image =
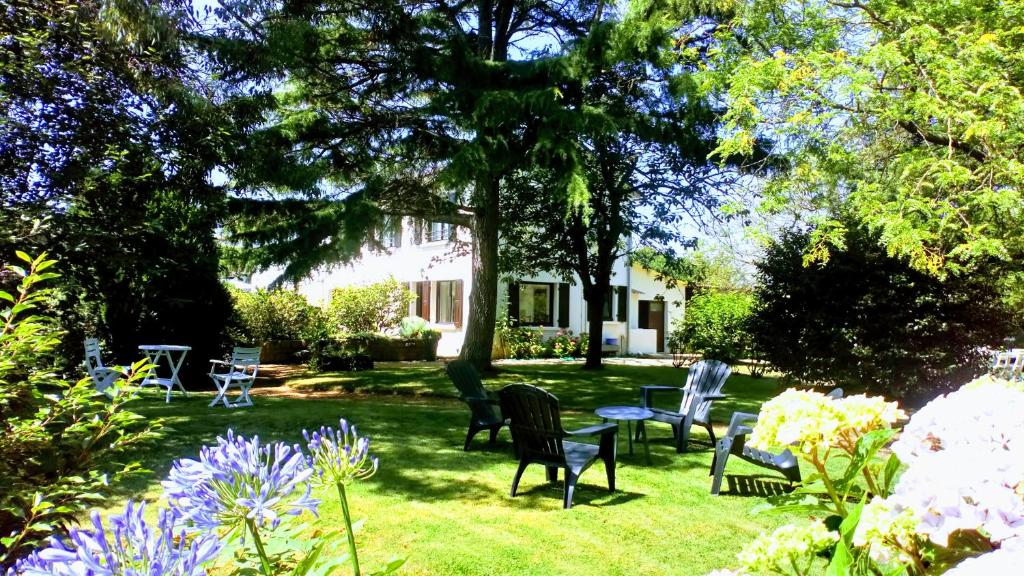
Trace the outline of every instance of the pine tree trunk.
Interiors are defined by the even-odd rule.
[[[485,189],[480,191],[482,195],[486,195],[486,201],[480,203],[472,231],[472,269],[473,281],[471,289],[464,344],[459,358],[470,362],[479,372],[490,370],[495,328],[497,301],[498,269],[498,219],[499,215],[498,202],[499,184],[496,180],[479,184]]]

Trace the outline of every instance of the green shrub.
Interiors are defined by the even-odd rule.
[[[392,278],[387,280],[365,286],[352,286],[333,289],[327,313],[330,324],[336,331],[353,333],[362,332],[384,332],[396,328],[406,313],[410,304],[416,299],[416,294]]]
[[[982,267],[969,273],[940,279],[914,270],[905,261],[889,256],[879,243],[878,236],[851,223],[844,237],[845,248],[832,247],[827,263],[804,266],[804,255],[811,237],[807,234],[789,234],[770,246],[758,268],[757,307],[751,326],[759,348],[773,366],[797,381],[835,385],[859,390],[864,389],[901,398],[920,394],[923,401],[981,372],[979,362],[987,362],[984,346],[997,346],[1014,329],[1017,316],[1003,304],[999,294],[998,271]]]
[[[585,355],[580,345],[586,337],[585,334],[580,337],[574,337],[571,330],[561,329],[545,343],[550,350],[550,356],[558,358],[575,358]]]
[[[418,338],[423,337],[427,332],[431,332],[428,328],[428,322],[424,319],[418,316],[406,316],[400,322],[399,334],[402,338]]]
[[[102,505],[111,485],[142,470],[127,457],[127,452],[156,437],[161,422],[146,419],[125,409],[134,397],[138,387],[131,385],[145,375],[148,366],[145,361],[137,362],[127,374],[128,379],[110,388],[111,398],[98,393],[89,377],[74,383],[61,379],[54,368],[61,332],[48,313],[52,292],[37,285],[58,276],[48,270],[55,262],[42,256],[32,259],[20,251],[17,256],[28,264],[27,268],[12,265],[6,268],[18,278],[17,290],[0,292],[0,414],[0,571],[54,535],[62,533],[90,507]]]
[[[510,359],[525,359],[542,358],[548,356],[549,348],[545,347],[543,332],[540,328],[526,327],[509,327],[504,334],[505,349]]]
[[[737,292],[712,292],[696,296],[688,303],[684,318],[674,323],[669,343],[670,349],[701,354],[706,358],[716,359],[729,363],[733,363],[747,355],[750,347],[750,339],[748,327],[753,306],[753,297],[749,294]]]
[[[312,305],[299,293],[287,290],[258,290],[254,292],[231,290],[238,324],[234,337],[236,341],[259,345],[266,342],[294,340],[314,341],[327,330],[323,310]]]

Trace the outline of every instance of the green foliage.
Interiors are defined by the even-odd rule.
[[[115,482],[140,472],[138,464],[125,460],[125,452],[155,438],[161,425],[159,420],[148,420],[125,409],[134,398],[138,387],[134,385],[149,372],[146,361],[139,361],[124,373],[126,379],[112,386],[110,398],[98,393],[89,377],[74,383],[61,379],[53,369],[61,334],[54,319],[46,313],[56,292],[38,286],[59,277],[49,269],[56,263],[43,254],[34,259],[19,251],[17,255],[26,264],[6,267],[17,279],[16,293],[1,291],[0,330],[0,483],[4,488],[0,493],[0,566],[7,567],[53,535],[62,533],[88,507],[102,504],[110,486],[109,476]]]
[[[387,280],[364,286],[352,286],[333,289],[327,311],[327,316],[332,327],[337,331],[354,333],[363,332],[380,333],[395,329],[405,315],[410,304],[416,300],[417,295],[392,277]]]
[[[742,271],[738,269],[734,260],[724,253],[697,249],[677,255],[658,251],[646,246],[635,251],[630,257],[631,262],[657,274],[659,278],[670,284],[685,283],[697,290],[706,288],[723,290],[740,288],[749,284]]]
[[[498,332],[508,358],[515,359],[543,358],[547,356],[547,349],[544,344],[544,337],[543,332],[540,328],[520,326],[510,326]]]
[[[969,377],[980,367],[983,346],[997,346],[1010,331],[1014,317],[1001,302],[997,285],[987,280],[998,273],[956,276],[941,280],[912,268],[905,261],[888,255],[878,244],[878,236],[852,226],[844,235],[844,250],[833,250],[828,262],[805,266],[804,253],[810,234],[788,234],[771,246],[759,266],[759,284],[755,293],[758,304],[750,328],[760,351],[773,366],[799,381],[836,384],[854,389],[866,389],[896,397],[940,390]]]
[[[574,337],[571,330],[560,330],[553,336],[545,341],[543,330],[537,327],[517,326],[509,319],[496,325],[496,331],[507,357],[513,359],[561,358],[570,357],[585,357],[589,348],[589,339],[588,334],[584,333]]]
[[[0,21],[0,117],[0,184],[4,199],[0,208],[0,260],[14,256],[7,233],[22,238],[12,244],[52,254],[62,262],[62,277],[55,283],[59,324],[69,333],[60,357],[64,370],[79,363],[82,337],[103,336],[116,357],[137,358],[139,344],[158,340],[191,346],[193,359],[220,356],[231,302],[218,280],[218,253],[213,231],[223,211],[224,190],[210,183],[212,167],[225,165],[232,130],[227,111],[206,98],[202,77],[187,66],[197,59],[182,42],[190,36],[188,11],[173,3],[82,2],[57,0],[37,3],[5,3],[5,16]],[[207,382],[202,362],[187,362],[182,377],[195,382]],[[136,11],[128,18],[118,18],[117,11],[130,6]]]
[[[297,292],[288,290],[258,290],[254,292],[245,292],[235,289],[232,294],[235,310],[240,326],[233,340],[261,346],[265,342],[292,340],[314,341],[324,336],[326,321],[324,311],[308,302],[305,297]]]
[[[733,363],[748,356],[751,351],[751,340],[748,326],[752,312],[754,299],[750,294],[742,292],[709,292],[695,297],[687,303],[685,316],[674,323],[669,339],[669,349],[702,354],[706,358],[716,359],[728,363]]]
[[[401,319],[399,329],[400,336],[404,338],[415,338],[424,337],[434,332],[428,329],[428,322],[424,319],[418,316],[406,316]]]
[[[584,334],[579,337],[574,337],[571,330],[559,330],[556,334],[545,343],[546,347],[550,348],[552,356],[556,358],[573,358],[586,355],[586,343],[587,335]]]
[[[1011,261],[1024,249],[1019,231],[1024,225],[1023,126],[1019,120],[1024,107],[1024,58],[1019,48],[1024,40],[1020,4],[987,0],[888,0],[846,3],[809,0],[747,0],[738,3],[734,23],[721,27],[702,87],[727,99],[729,137],[716,152],[722,157],[749,152],[755,139],[766,137],[776,140],[791,169],[771,179],[763,207],[772,212],[794,209],[804,214],[825,208],[823,221],[811,238],[811,258],[826,261],[833,247],[840,249],[845,225],[827,212],[844,203],[877,234],[890,256],[906,257],[913,268],[938,276],[970,268],[994,258]]]

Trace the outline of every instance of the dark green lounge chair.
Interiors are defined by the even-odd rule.
[[[609,491],[615,491],[615,460],[617,423],[600,424],[574,431],[564,431],[561,425],[559,405],[556,397],[541,388],[523,384],[505,386],[500,392],[502,413],[509,417],[509,424],[519,463],[512,485],[510,495],[515,497],[522,475],[529,464],[536,463],[546,466],[548,482],[557,482],[558,470],[565,469],[563,508],[571,508],[575,486],[580,475],[598,459],[603,460],[607,476]],[[599,445],[566,441],[569,436],[599,436]]]
[[[695,423],[700,425],[708,431],[713,447],[716,442],[710,418],[711,401],[727,397],[721,391],[732,369],[726,364],[717,360],[702,360],[689,366],[685,387],[659,386],[641,386],[641,405],[655,413],[650,420],[671,424],[676,444],[677,452],[686,452],[688,446],[691,426]],[[679,392],[681,396],[680,409],[676,411],[657,408],[653,406],[654,391],[664,391],[671,390]],[[639,440],[644,422],[640,422],[637,427],[636,440]]]
[[[745,445],[746,436],[754,431],[752,425],[757,421],[757,414],[734,412],[725,436],[717,442],[710,473],[713,477],[711,491],[712,495],[719,495],[724,475],[725,467],[730,455],[735,456],[761,467],[780,472],[792,484],[801,482],[801,476],[798,459],[788,448],[777,454],[754,448]],[[843,398],[843,389],[836,388],[827,394],[832,399]]]
[[[459,392],[459,398],[468,405],[471,411],[469,426],[464,446],[464,450],[468,451],[474,436],[482,430],[490,430],[490,444],[494,443],[501,428],[508,422],[494,410],[498,403],[496,393],[488,392],[483,386],[479,375],[468,361],[456,360],[447,364],[446,372]]]

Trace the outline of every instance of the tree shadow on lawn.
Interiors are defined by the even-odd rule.
[[[151,450],[140,450],[133,456],[154,474],[116,484],[116,494],[127,497],[158,488],[157,481],[166,477],[173,461],[180,457],[196,458],[202,444],[212,444],[230,428],[237,434],[248,436],[258,435],[263,442],[278,441],[303,444],[302,430],[337,425],[339,417],[345,417],[371,439],[371,453],[381,458],[379,472],[367,481],[382,495],[400,494],[402,499],[423,502],[462,500],[495,500],[506,494],[516,467],[511,441],[506,428],[493,446],[487,443],[485,433],[478,438],[469,452],[462,451],[469,413],[462,403],[419,398],[361,397],[309,400],[259,396],[254,407],[242,409],[208,408],[209,397],[193,394],[186,399],[176,398],[166,405],[159,397],[145,397],[134,409],[148,418],[162,418],[165,422],[164,435]],[[595,418],[571,413],[565,415],[569,421]]]
[[[615,492],[610,492],[605,484],[600,483],[604,476],[604,472],[598,464],[595,471],[587,470],[592,474],[599,474],[599,479],[590,478],[588,483],[587,472],[582,476],[576,486],[573,499],[573,509],[582,506],[592,506],[605,507],[619,505],[645,498],[645,494],[627,491],[618,486]],[[540,472],[535,485],[532,478],[528,478],[531,467],[524,476],[516,496],[510,499],[514,508],[536,509],[543,503],[555,502],[560,508],[564,492],[564,476],[560,475],[559,481],[548,483],[543,475],[543,466],[537,465]]]
[[[499,372],[484,379],[486,388],[497,390],[508,384],[525,383],[541,387],[558,397],[562,408],[592,411],[601,406],[620,405],[639,405],[641,385],[683,386],[688,370],[664,366],[634,366],[608,365],[600,371],[582,370],[579,363],[561,364],[519,364],[502,366]],[[456,398],[457,392],[447,377],[442,363],[381,363],[377,369],[363,372],[308,373],[287,381],[294,390],[320,392],[330,391]],[[746,374],[734,373],[726,383],[724,390],[728,398],[714,403],[712,411],[714,419],[727,421],[733,411],[756,412],[761,403],[780,392],[778,381],[773,378],[754,378]],[[679,394],[666,391],[655,396],[655,405],[660,408],[679,409]]]
[[[137,451],[133,456],[154,474],[119,483],[116,490],[123,495],[136,495],[149,489],[166,476],[174,458],[197,456],[200,446],[213,443],[230,428],[245,436],[258,435],[265,441],[302,442],[301,430],[336,424],[344,416],[372,439],[373,452],[381,458],[381,470],[372,480],[381,492],[400,492],[412,500],[470,499],[489,498],[506,493],[516,467],[508,430],[503,428],[496,446],[488,446],[485,432],[474,439],[470,453],[462,452],[469,414],[467,407],[453,398],[456,392],[439,363],[387,365],[369,372],[315,375],[289,380],[289,387],[259,390],[252,408],[209,407],[211,393],[193,393],[187,398],[176,396],[166,405],[160,392],[146,391],[134,409],[149,418],[165,418],[167,427],[163,437],[150,449]],[[499,375],[484,381],[491,390],[515,382],[527,382],[546,388],[561,399],[565,429],[572,429],[600,422],[592,410],[605,405],[637,405],[640,384],[683,384],[687,372],[667,366],[608,366],[602,371],[582,371],[578,364],[505,365]],[[759,404],[779,391],[775,379],[733,374],[724,388],[729,398],[715,402],[711,416],[722,433],[732,411],[756,412]],[[676,454],[669,426],[652,426],[648,428],[652,466],[671,466],[677,470],[710,467],[711,455],[704,430],[696,429],[689,456]],[[376,391],[372,395],[343,393],[336,381],[330,394],[302,394],[312,380],[344,377],[365,383],[355,388]],[[644,466],[642,446],[635,444],[635,455],[627,456],[624,426],[619,439],[619,465]],[[678,394],[665,394],[658,399],[677,402]],[[280,391],[287,395],[270,395]]]

